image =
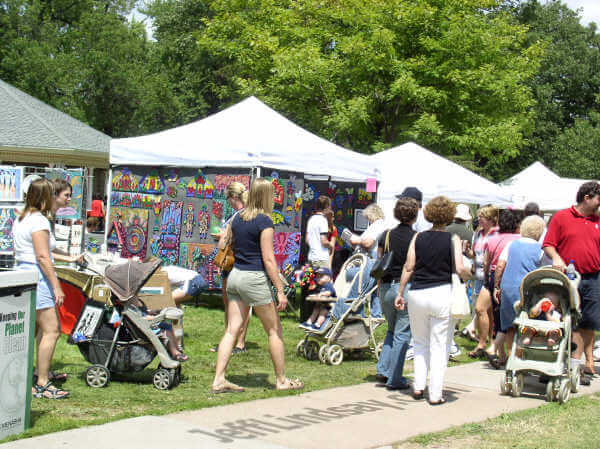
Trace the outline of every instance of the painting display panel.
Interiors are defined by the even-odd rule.
[[[17,167],[0,165],[0,201],[11,202],[19,202],[23,201],[22,182],[23,184],[24,168],[22,167]]]
[[[13,206],[0,206],[0,252],[13,254],[14,248],[14,243],[13,239],[12,230],[13,224],[16,218],[16,208]]]

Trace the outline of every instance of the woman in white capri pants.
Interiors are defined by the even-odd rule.
[[[429,404],[438,405],[446,402],[442,394],[443,381],[447,365],[454,326],[450,315],[451,299],[452,250],[454,254],[457,273],[466,278],[471,274],[463,265],[460,238],[445,231],[446,226],[453,221],[456,207],[448,198],[441,196],[433,199],[425,206],[424,213],[426,220],[434,224],[430,230],[416,234],[410,245],[406,262],[404,266],[395,306],[401,310],[408,304],[411,331],[414,339],[414,370],[413,399],[423,399],[428,372],[430,377],[429,388]],[[404,299],[403,293],[409,281],[411,286]]]

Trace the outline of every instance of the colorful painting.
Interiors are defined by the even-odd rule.
[[[0,166],[0,201],[18,202],[23,201],[23,195],[22,188],[24,172],[24,167],[4,166]]]
[[[167,265],[176,265],[179,259],[179,246],[182,229],[182,217],[184,205],[183,201],[164,201],[162,215],[160,230],[160,243],[159,256]]]
[[[16,218],[15,207],[6,207],[2,206],[0,209],[0,251],[12,253],[14,249],[14,243],[12,234],[12,230],[13,224]]]
[[[183,222],[185,233],[186,238],[192,238],[195,221],[194,210],[194,205],[190,202],[185,209],[184,214]]]
[[[159,175],[157,170],[154,169],[140,181],[139,188],[140,192],[144,193],[155,194],[159,194],[163,193],[165,186],[164,182]]]
[[[214,264],[214,259],[217,253],[217,249],[215,244],[182,243],[180,250],[179,265],[185,268],[196,271],[203,278],[207,285],[207,289],[211,290],[221,288],[222,282],[220,271]]]
[[[167,173],[165,177],[166,181],[173,182],[178,182],[179,180],[179,169],[175,168],[170,168]]]
[[[84,218],[83,200],[84,174],[83,169],[60,169],[54,168],[46,170],[46,177],[51,180],[61,179],[69,183],[72,187],[72,195],[71,200],[68,206],[57,210],[55,214],[58,219],[70,219],[75,220]]]
[[[214,190],[214,186],[208,178],[208,177],[203,174],[202,170],[198,170],[198,175],[194,178],[189,181],[186,186],[186,197],[192,197],[208,199],[212,199]]]
[[[156,215],[160,214],[162,199],[161,195],[156,195],[140,193],[118,192],[111,192],[110,206],[133,208],[139,208],[151,210],[154,210]]]
[[[229,185],[233,182],[239,182],[244,185],[245,189],[249,191],[250,179],[250,175],[216,175],[215,178],[214,188],[215,198],[222,199],[226,199],[226,190]]]
[[[373,201],[373,194],[369,192],[362,188],[359,188],[358,192],[357,205],[360,206],[366,206],[372,203]]]
[[[121,246],[121,257],[129,258],[135,256],[145,259],[148,239],[148,219],[149,215],[148,210],[116,207],[111,209],[109,219],[112,226],[109,240],[112,245],[116,244]],[[115,236],[117,240],[115,243]]]
[[[138,180],[129,168],[124,168],[114,176],[112,180],[112,190],[117,191],[136,192],[139,185]]]
[[[279,269],[282,270],[287,265],[295,266],[298,264],[300,253],[300,246],[301,236],[300,232],[274,232],[274,250],[275,256]]]
[[[197,223],[199,230],[199,239],[206,239],[208,236],[211,218],[207,204],[202,204],[199,212],[197,218]]]

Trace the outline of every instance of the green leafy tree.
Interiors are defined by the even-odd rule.
[[[545,46],[545,52],[537,73],[528,82],[535,96],[535,121],[526,146],[517,160],[512,165],[513,171],[520,169],[536,160],[540,160],[563,176],[582,177],[594,174],[600,178],[600,171],[597,167],[597,150],[593,149],[592,142],[598,142],[594,135],[598,129],[598,115],[600,108],[598,97],[600,90],[600,37],[597,33],[595,24],[583,26],[577,13],[559,1],[553,1],[543,4],[535,0],[530,0],[516,8],[516,16],[520,22],[528,27],[527,39],[528,43],[539,42]]]
[[[250,95],[255,95],[305,128],[345,146],[365,152],[373,152],[412,140],[466,163],[475,164],[495,175],[503,170],[503,163],[516,156],[526,142],[523,135],[531,129],[533,98],[527,82],[536,71],[542,50],[537,44],[525,46],[526,28],[516,23],[502,8],[505,3],[491,0],[351,0],[324,2],[317,0],[296,1],[244,0],[183,1],[192,11],[186,15],[177,2],[161,0],[149,5],[157,31],[155,35],[173,81],[177,76],[181,87],[197,86],[193,93],[177,86],[177,93],[196,115],[214,111]],[[197,48],[190,48],[190,36],[195,37]]]

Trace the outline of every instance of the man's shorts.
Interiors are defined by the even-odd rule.
[[[582,274],[579,290],[581,305],[582,317],[577,326],[579,329],[594,330],[600,330],[600,272],[594,273]]]

